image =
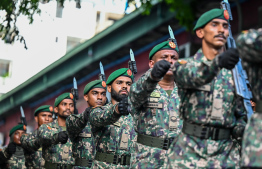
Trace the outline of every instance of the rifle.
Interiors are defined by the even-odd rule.
[[[174,43],[175,43],[176,46],[178,46],[177,43],[176,39],[175,39],[173,31],[171,27],[170,28],[170,24],[168,27],[170,38],[168,40]]]
[[[105,82],[106,82],[106,79],[103,66],[101,62],[99,63],[100,69],[99,79]],[[107,99],[106,104],[111,101],[111,96],[109,92],[107,91],[106,90],[106,95]]]
[[[77,83],[75,77],[73,79],[73,89],[72,87],[71,92],[74,97],[73,102],[74,100],[74,114],[78,114],[78,111],[76,107],[76,100],[78,100],[78,94]]]
[[[245,70],[242,68],[241,59],[239,59],[239,61],[233,69],[232,69],[234,81],[235,82],[236,94],[242,98],[244,103],[244,106],[247,112],[248,119],[250,119],[253,112],[252,106],[250,101],[252,97],[251,86],[249,83],[247,75]],[[224,11],[224,15],[228,15],[229,19],[229,20],[233,20],[232,14],[231,12],[230,5],[228,2],[228,0],[223,0],[221,3],[221,7]],[[230,48],[236,48],[235,40],[234,39],[232,35],[231,26],[229,22],[228,23],[229,36],[227,39],[227,47]]]
[[[136,62],[134,56],[134,54],[131,48],[130,51],[130,60],[128,62],[128,68],[131,70],[133,75],[137,73],[137,69]]]
[[[24,125],[24,129],[26,130],[27,123],[26,120],[23,108],[21,107],[23,106],[20,106],[21,118],[20,117],[21,121],[21,122],[19,123]]]

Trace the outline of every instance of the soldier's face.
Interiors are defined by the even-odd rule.
[[[66,118],[72,114],[73,114],[74,110],[74,107],[73,100],[69,99],[63,99],[65,100],[61,101],[59,105],[57,106],[59,107],[55,107],[54,111],[59,114],[57,115],[62,118]]]
[[[93,107],[102,106],[106,103],[106,90],[102,88],[95,88],[91,90],[87,93],[89,94],[84,95],[84,99],[88,102],[89,107]]]
[[[25,131],[23,130],[17,130],[14,132],[13,139],[14,143],[18,145],[22,144],[21,143],[20,139],[23,133],[24,135],[25,133]]]
[[[161,60],[165,60],[169,62],[171,65],[170,69],[169,70],[166,74],[167,75],[173,75],[173,72],[171,68],[174,64],[179,58],[179,54],[174,50],[161,50],[156,53],[155,54],[152,58],[153,59],[149,61],[149,67],[152,68],[153,68],[154,64],[159,61]]]
[[[119,102],[120,101],[122,97],[124,97],[128,96],[130,89],[130,88],[132,84],[132,79],[128,77],[124,76],[121,76],[114,80],[114,82],[110,85],[108,85],[108,93],[109,91],[111,93],[111,97],[115,100]]]
[[[38,124],[39,128],[42,124],[46,124],[49,123],[53,121],[53,117],[52,119],[53,114],[49,112],[40,112],[36,117],[35,115],[35,120]]]
[[[216,48],[217,49],[221,49],[224,45],[226,42],[228,35],[229,37],[228,22],[222,19],[214,19],[205,25],[205,27],[197,29],[196,32],[197,36],[202,39],[202,44],[207,46],[208,47]]]

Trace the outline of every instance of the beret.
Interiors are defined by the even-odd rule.
[[[19,124],[17,125],[10,130],[9,136],[11,136],[14,132],[18,130],[22,130],[26,131],[26,129],[25,129],[23,124]]]
[[[196,24],[193,30],[194,32],[197,29],[202,27],[206,25],[207,23],[216,18],[223,19],[227,21],[228,21],[229,17],[229,15],[227,11],[222,9],[215,8],[215,9],[210,10],[201,15]]]
[[[149,60],[151,60],[155,53],[161,50],[166,50],[164,49],[169,50],[174,50],[178,53],[179,53],[178,44],[177,46],[174,42],[170,41],[165,41],[157,45],[150,51],[149,56]]]
[[[106,89],[106,83],[104,81],[100,80],[95,80],[90,82],[85,86],[84,91],[84,95],[88,93],[91,89],[96,88],[102,88]]]
[[[110,74],[110,75],[107,80],[106,84],[109,85],[117,78],[120,76],[126,76],[131,78],[133,82],[133,79],[134,77],[132,71],[130,69],[126,68],[122,68],[120,69],[119,69]]]
[[[64,93],[62,94],[55,99],[54,107],[57,107],[60,103],[62,100],[67,99],[72,99],[73,100],[74,99],[73,94],[69,93]]]
[[[48,112],[53,113],[53,107],[50,105],[44,105],[39,107],[35,110],[34,115],[35,116],[39,115],[38,114],[38,113],[43,112]]]

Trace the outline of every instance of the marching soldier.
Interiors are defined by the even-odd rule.
[[[243,31],[238,37],[236,42],[240,56],[242,60],[243,67],[247,70],[248,77],[252,87],[253,95],[254,100],[256,100],[256,104],[257,106],[255,111],[248,123],[245,130],[242,145],[242,149],[241,166],[244,168],[262,168],[262,157],[260,152],[262,151],[261,146],[262,136],[261,132],[262,110],[262,70],[261,66],[262,60],[262,31],[261,27],[259,30],[251,29],[247,31]],[[254,104],[253,100],[251,103]]]
[[[10,138],[10,142],[8,146],[1,151],[0,152],[0,166],[4,166],[4,168],[13,169],[26,169],[25,162],[24,152],[22,146],[21,148],[21,143],[20,139],[23,134],[25,134],[26,130],[26,127],[22,124],[18,124],[18,125],[14,127],[11,129],[9,134]]]
[[[68,169],[72,168],[74,164],[74,160],[72,156],[72,143],[70,139],[68,139],[68,135],[66,129],[66,118],[72,114],[73,114],[74,110],[73,95],[70,93],[64,93],[57,97],[54,104],[54,112],[58,114],[58,118],[51,123],[41,125],[39,129],[39,134],[40,144],[42,145],[43,153],[43,157],[45,161],[45,163],[44,168],[51,169],[57,169],[64,168]]]
[[[178,139],[173,142],[169,150],[168,157],[167,168],[239,168],[240,154],[237,143],[232,137],[236,139],[241,140],[247,119],[247,113],[245,112],[243,103],[237,97],[231,70],[236,65],[239,60],[237,49],[230,49],[224,52],[224,46],[229,35],[228,24],[228,18],[227,11],[220,9],[213,9],[201,15],[194,28],[195,33],[202,41],[202,46],[193,57],[176,62],[173,69],[176,82],[181,91],[180,96],[181,100],[180,113],[183,118],[183,127]]]
[[[44,165],[44,160],[42,157],[42,149],[38,135],[38,129],[32,133],[27,135],[22,135],[21,139],[21,145],[24,149],[25,157],[25,164],[28,169],[43,169]],[[44,105],[37,108],[34,113],[35,119],[38,125],[38,128],[43,124],[46,124],[52,122],[53,120],[52,115],[53,117],[53,107],[49,105]]]
[[[91,108],[105,105],[106,101],[106,85],[104,81],[99,80],[95,80],[87,84],[84,89],[84,99],[86,100],[88,107],[82,114],[77,115],[73,114],[69,116],[66,120],[67,132],[68,130],[69,137],[72,141],[73,156],[75,159],[75,167],[73,168],[90,168],[95,155],[96,146],[95,145],[95,139],[92,132],[92,128],[90,123],[88,120],[89,113]]]
[[[111,74],[107,80],[107,89],[110,94],[111,92],[111,102],[104,106],[93,109],[90,113],[89,120],[92,126],[98,130],[97,135],[101,136],[97,140],[97,149],[95,158],[93,168],[103,168],[113,169],[118,168],[118,169],[122,168],[126,169],[130,167],[130,161],[132,150],[132,145],[136,137],[136,134],[133,127],[133,121],[132,117],[129,113],[128,107],[130,107],[128,103],[128,99],[127,97],[129,93],[130,87],[133,81],[133,75],[131,70],[126,68],[122,68],[115,71]]]
[[[182,120],[180,120],[178,112],[180,100],[179,101],[177,85],[174,82],[174,76],[170,66],[175,64],[179,57],[179,50],[177,45],[172,41],[165,41],[155,46],[150,52],[149,57],[149,65],[150,69],[135,83],[132,85],[130,93],[130,99],[135,109],[133,113],[135,128],[138,135],[137,138],[137,143],[134,144],[134,156],[132,156],[131,168],[158,168],[163,167],[164,162],[167,157],[167,151],[171,142],[174,140],[181,131],[182,125]]]

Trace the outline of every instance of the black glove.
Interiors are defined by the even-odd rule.
[[[118,110],[121,115],[128,115],[129,114],[128,107],[128,97],[124,97],[123,99],[122,97],[122,101],[121,99],[118,105]]]
[[[245,127],[241,125],[237,125],[239,126],[235,126],[233,130],[233,137],[238,140],[241,139],[242,139],[244,133]]]
[[[224,52],[218,56],[219,58],[219,67],[229,69],[229,70],[233,69],[238,62],[239,60],[239,54],[237,49],[232,48],[230,49],[229,49]]]
[[[61,131],[63,132],[59,132],[58,135],[58,140],[61,144],[65,144],[66,143],[68,139],[68,135],[66,131]]]
[[[90,107],[89,107],[85,109],[84,114],[84,118],[85,122],[88,122],[90,112],[92,108]]]
[[[160,80],[166,73],[170,68],[171,64],[167,61],[166,60],[163,60],[156,62],[151,72],[151,76],[155,79],[159,79]]]
[[[12,142],[10,143],[9,144],[5,151],[10,155],[14,154],[16,151],[16,144]]]

